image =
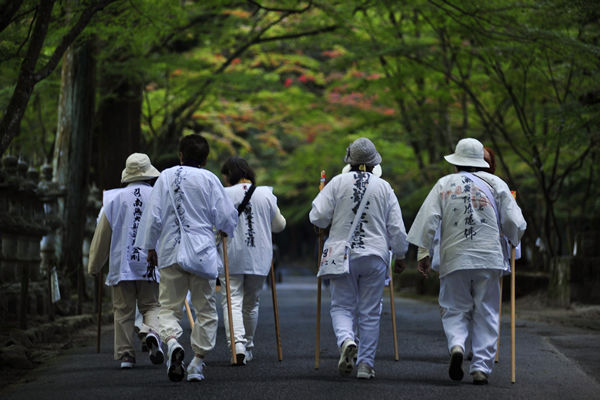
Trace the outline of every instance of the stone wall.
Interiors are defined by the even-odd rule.
[[[51,218],[45,211],[47,203],[57,194],[51,193],[47,176],[40,182],[40,172],[12,155],[3,157],[0,172],[0,319],[10,325],[11,321],[17,321],[20,328],[27,328],[28,314],[48,314],[50,304],[47,266],[42,261],[42,254],[40,244],[43,237],[51,232]]]

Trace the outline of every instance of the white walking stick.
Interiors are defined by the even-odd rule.
[[[320,331],[321,309],[321,279],[319,276],[317,279],[317,304],[316,327],[316,334],[315,357],[315,369],[319,369],[320,347]],[[317,261],[317,271],[320,267],[320,262],[324,244],[324,231],[319,228],[318,260]],[[321,191],[325,185],[325,170],[322,170],[320,178],[319,191]]]
[[[231,302],[230,283],[229,279],[228,258],[227,252],[226,237],[223,237],[222,243],[223,247],[224,268],[225,278],[226,294],[228,313],[229,327],[231,348],[232,354],[232,364],[237,364],[237,358],[235,346],[235,342],[233,326],[233,322],[231,306]]]
[[[276,337],[278,360],[282,362],[282,350],[281,343],[280,330],[278,310],[277,296],[276,289],[275,277],[274,266],[274,257],[272,260],[270,275],[271,279],[271,284],[273,305],[275,325]]]

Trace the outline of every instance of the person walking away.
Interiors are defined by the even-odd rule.
[[[122,172],[121,181],[126,187],[105,191],[103,195],[103,204],[90,248],[88,272],[93,275],[99,274],[109,258],[109,270],[106,280],[106,285],[112,287],[114,326],[114,359],[120,360],[122,369],[132,368],[135,363],[135,352],[133,344],[133,338],[135,331],[136,303],[143,318],[140,332],[149,351],[150,360],[155,364],[161,364],[164,359],[161,342],[157,333],[159,305],[158,295],[160,275],[153,269],[148,269],[146,251],[134,245],[139,229],[139,223],[143,212],[148,202],[152,188],[150,183],[159,176],[159,171],[153,167],[148,156],[141,153],[133,153],[127,158],[125,168]]]
[[[229,157],[220,169],[226,184],[225,191],[238,210],[239,218],[233,237],[226,237],[227,243],[229,265],[232,315],[237,364],[242,366],[253,359],[254,339],[259,313],[259,297],[272,264],[273,251],[272,234],[282,232],[286,225],[286,220],[281,214],[271,187],[263,186],[256,186],[255,173],[245,159],[238,157]],[[221,296],[226,334],[229,347],[231,347],[231,335],[229,331],[227,301],[226,296]],[[225,278],[221,270],[220,281],[224,282]]]
[[[167,345],[167,373],[170,380],[179,381],[185,377],[184,350],[178,341],[183,332],[179,322],[183,316],[183,307],[189,289],[196,316],[190,339],[194,356],[187,369],[187,381],[200,381],[204,379],[204,358],[215,345],[218,322],[215,295],[216,279],[207,279],[204,271],[214,267],[216,276],[216,266],[221,262],[216,247],[214,228],[232,236],[237,223],[237,213],[219,180],[214,174],[204,168],[209,152],[209,145],[205,138],[197,134],[182,137],[179,144],[179,154],[181,165],[164,170],[158,179],[151,194],[150,201],[142,217],[136,245],[147,250],[150,264],[159,266],[161,274],[159,297],[161,306],[159,316],[159,333]],[[203,251],[198,260],[201,265],[187,270],[178,264],[178,252],[188,253],[182,242],[191,237]],[[196,257],[189,253],[190,258]]]
[[[408,241],[418,246],[418,270],[427,277],[431,264],[429,252],[433,244],[435,231],[440,230],[439,272],[440,280],[439,304],[442,310],[442,320],[450,354],[449,376],[452,380],[461,381],[464,375],[462,367],[466,341],[471,323],[473,356],[469,371],[475,384],[487,384],[494,361],[498,331],[499,289],[499,278],[507,266],[501,243],[501,233],[514,245],[518,244],[526,228],[526,222],[506,183],[496,176],[484,171],[491,166],[484,160],[484,146],[476,139],[468,138],[459,141],[453,154],[445,156],[446,161],[456,166],[457,172],[443,177],[437,181],[422,205],[408,234]]]
[[[381,156],[368,138],[359,138],[348,147],[344,162],[351,164],[350,172],[335,176],[314,199],[309,216],[311,223],[322,229],[331,226],[323,254],[333,254],[337,247],[345,247],[350,233],[349,267],[347,273],[331,276],[331,305],[330,312],[340,354],[337,371],[343,376],[350,375],[358,362],[357,379],[369,379],[375,377],[374,363],[379,334],[381,303],[391,248],[396,258],[395,269],[400,269],[408,246],[401,210],[393,190],[387,182],[373,174],[373,167],[381,163]],[[354,232],[350,231],[366,191],[369,197],[364,205],[364,211],[358,218]],[[354,325],[356,320],[359,340],[358,345]]]

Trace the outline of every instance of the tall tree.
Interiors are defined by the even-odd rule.
[[[27,50],[22,60],[12,95],[0,122],[0,154],[4,154],[10,143],[19,133],[21,121],[35,86],[41,81],[49,76],[56,67],[67,49],[88,24],[96,13],[117,0],[98,0],[87,3],[73,21],[75,21],[57,43],[50,56],[40,66],[39,63],[52,19],[56,0],[41,0],[34,7],[33,29],[30,35],[22,40],[27,46]],[[27,21],[28,13],[24,13],[22,18],[14,18],[23,2],[17,2],[13,5],[7,7],[7,22],[1,21],[6,27],[12,24],[17,25]]]
[[[95,65],[92,42],[87,41],[68,48],[63,61],[61,93],[56,144],[53,163],[54,179],[67,189],[64,201],[63,223],[60,246],[60,261],[73,287],[77,287],[77,312],[82,313],[82,302],[86,297],[82,258],[82,247],[84,232],[85,215],[87,202],[91,144],[94,115],[95,83]]]

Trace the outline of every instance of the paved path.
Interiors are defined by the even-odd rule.
[[[168,381],[165,366],[153,366],[144,354],[138,353],[138,363],[134,369],[121,372],[117,362],[112,360],[112,330],[104,329],[101,354],[95,353],[95,345],[70,350],[30,375],[27,382],[9,387],[0,394],[0,399],[22,399],[31,400],[80,398],[85,399],[241,399],[416,399],[457,398],[472,399],[600,399],[599,367],[600,363],[600,333],[561,328],[543,324],[519,321],[517,343],[517,384],[510,384],[510,348],[501,344],[500,359],[488,385],[483,387],[473,386],[468,375],[460,385],[450,381],[447,374],[448,357],[437,305],[404,299],[396,299],[400,360],[394,362],[389,299],[386,291],[379,346],[376,362],[376,379],[369,381],[340,377],[337,372],[337,351],[328,312],[328,289],[323,291],[321,354],[320,370],[314,370],[315,317],[316,307],[316,280],[311,277],[286,277],[278,289],[283,345],[283,362],[277,361],[270,290],[264,290],[254,360],[245,367],[231,367],[221,321],[216,348],[208,357],[207,379],[203,383],[173,382]],[[191,358],[188,326],[181,342],[186,346],[186,362]],[[509,323],[504,319],[502,338],[504,345],[509,343]]]

